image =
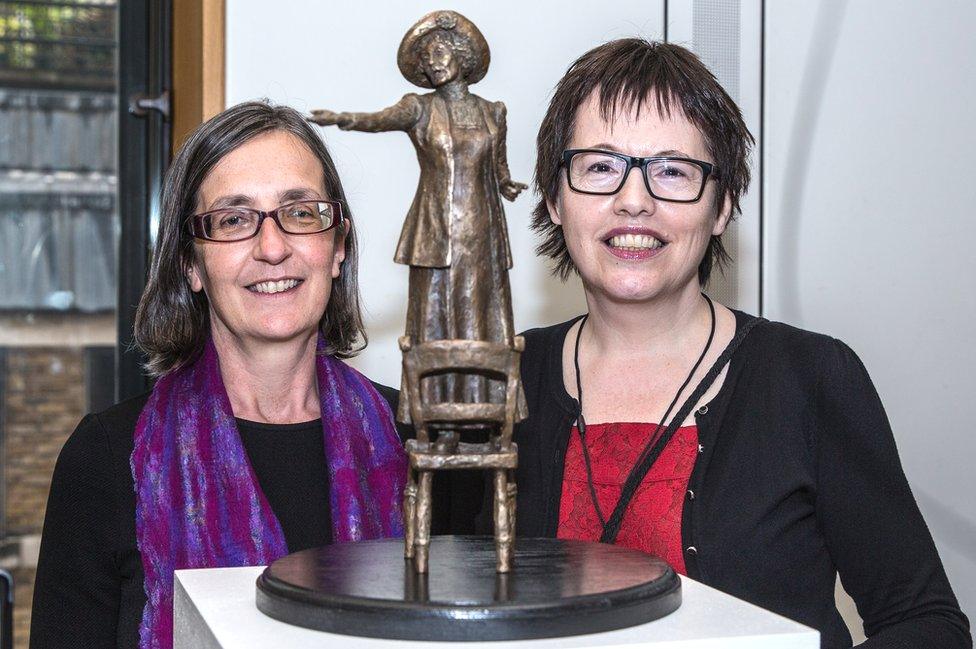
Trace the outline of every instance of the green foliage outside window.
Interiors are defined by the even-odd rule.
[[[97,86],[115,79],[117,4],[114,0],[79,0],[70,2],[62,0],[23,0],[19,2],[0,2],[0,85],[47,84],[62,85]]]

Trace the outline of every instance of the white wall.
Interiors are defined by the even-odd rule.
[[[976,478],[973,471],[976,346],[972,337],[976,315],[976,278],[972,248],[976,237],[976,190],[972,158],[976,143],[973,115],[976,104],[976,3],[966,0],[923,2],[778,0],[766,3],[765,202],[764,304],[766,316],[836,336],[851,345],[864,361],[882,398],[894,431],[904,468],[938,546],[956,594],[971,621],[976,615]]]
[[[377,110],[396,102],[406,92],[423,92],[402,78],[396,66],[396,50],[404,33],[422,15],[445,6],[439,2],[317,2],[309,0],[288,0],[270,5],[262,0],[227,0],[227,104],[263,97],[306,111],[315,108],[358,111]],[[530,184],[534,167],[536,133],[554,86],[571,62],[586,50],[610,39],[636,35],[659,39],[663,33],[663,5],[657,1],[622,0],[611,7],[596,3],[568,3],[551,0],[478,2],[470,1],[446,3],[472,20],[482,30],[493,52],[488,75],[471,90],[489,100],[503,100],[508,106],[508,156],[513,178]],[[396,339],[404,330],[408,268],[391,261],[403,220],[413,197],[419,173],[414,149],[405,133],[374,134],[346,132],[331,127],[323,131],[347,191],[362,244],[360,275],[371,345],[352,363],[376,381],[399,387],[400,357]],[[514,203],[505,202],[514,261],[511,275],[516,330],[562,321],[585,310],[577,279],[564,284],[550,277],[547,266],[534,255],[535,238],[526,227],[537,197],[528,190]]]

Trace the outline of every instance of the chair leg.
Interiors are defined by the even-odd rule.
[[[415,472],[412,467],[408,467],[408,472],[407,483],[404,490],[404,504],[403,508],[404,518],[404,554],[405,558],[413,558],[414,554],[414,547],[416,540],[416,520],[417,488]]]
[[[511,564],[512,539],[507,474],[507,469],[496,469],[494,479],[494,515],[495,537],[497,560],[496,571],[500,573],[510,572]]]
[[[417,525],[415,544],[415,555],[414,560],[417,573],[428,573],[428,561],[432,508],[432,471],[420,471],[420,481],[416,515]]]
[[[517,487],[514,478],[513,472],[509,472],[507,490],[508,495],[510,528],[509,531],[512,538],[514,539],[516,534],[516,515]]]

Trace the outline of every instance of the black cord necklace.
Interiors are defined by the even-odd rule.
[[[586,313],[581,320],[576,336],[574,352],[574,364],[576,379],[578,412],[577,417],[577,427],[585,466],[590,497],[604,533],[607,529],[607,522],[597,498],[593,479],[591,463],[585,439],[586,425],[582,410],[582,389],[579,357],[581,334],[588,317]],[[663,427],[681,395],[688,385],[703,361],[713,341],[716,327],[716,318],[714,304],[708,296],[702,293],[708,305],[710,313],[710,332],[703,350],[681,386],[675,394],[671,402],[635,463],[631,472],[642,464],[654,446]],[[636,485],[630,490],[626,489],[620,494],[620,502],[628,502],[636,489]]]

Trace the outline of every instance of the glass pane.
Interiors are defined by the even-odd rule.
[[[14,646],[27,648],[34,569],[51,474],[61,446],[84,414],[110,405],[114,389],[115,316],[117,287],[118,200],[116,195],[117,117],[117,3],[113,0],[24,0],[20,2],[0,2],[0,446],[0,493],[0,562],[15,578]]]

